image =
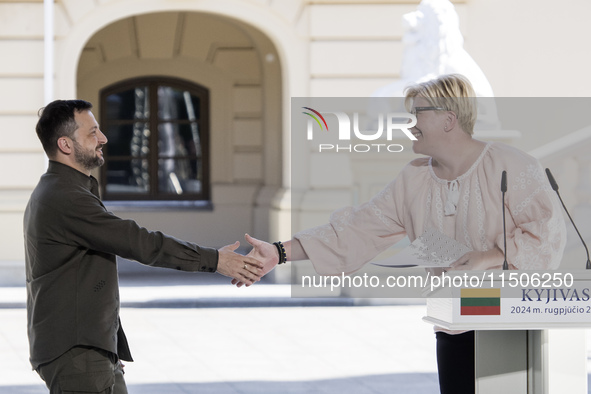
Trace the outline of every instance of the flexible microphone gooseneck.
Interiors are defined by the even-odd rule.
[[[507,190],[507,174],[505,170],[502,173],[501,185],[502,199],[503,225],[504,247],[504,255],[503,270],[508,270],[507,255],[506,231],[505,206],[505,194]]]
[[[578,235],[586,251],[587,256],[586,269],[591,269],[591,262],[589,256],[589,251],[586,244],[569,212],[566,207],[562,199],[558,190],[559,188],[552,174],[548,168],[545,169],[549,181],[553,190],[556,192],[562,205]]]

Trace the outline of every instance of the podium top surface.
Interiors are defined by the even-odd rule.
[[[522,329],[533,330],[557,328],[582,328],[591,327],[591,272],[585,270],[568,272],[563,271],[496,271],[488,273],[463,271],[451,274],[447,285],[432,290],[427,293],[427,314],[424,321],[449,330],[518,330]],[[468,282],[453,281],[468,275],[483,275],[479,286],[470,286]]]

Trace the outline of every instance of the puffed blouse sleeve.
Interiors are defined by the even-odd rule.
[[[507,175],[508,186],[506,197],[506,209],[507,219],[512,221],[512,225],[508,225],[507,242],[507,260],[519,269],[539,270],[544,269],[556,269],[560,264],[566,241],[566,229],[559,201],[555,193],[550,187],[549,183],[539,162],[530,156],[519,158],[513,163],[507,163]],[[503,250],[504,245],[503,234],[499,234],[494,242]]]
[[[300,232],[293,236],[299,241],[315,269],[320,275],[337,275],[342,273],[349,274],[359,269],[383,251],[403,238],[406,234],[403,223],[404,193],[403,177],[399,176],[368,202],[357,207],[350,207],[339,209],[331,214],[329,223]]]

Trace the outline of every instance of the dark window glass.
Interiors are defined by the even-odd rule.
[[[167,120],[195,120],[199,118],[200,101],[198,97],[192,94],[188,91],[167,86],[160,86],[158,89],[158,115],[160,119]]]
[[[134,88],[111,94],[106,97],[105,106],[105,116],[109,119],[118,119],[122,120],[139,119],[147,119],[149,116],[149,90],[147,86],[139,86]]]
[[[130,80],[105,88],[101,93],[101,128],[109,140],[104,150],[106,162],[102,169],[103,197],[107,200],[209,200],[209,154],[208,150],[209,126],[209,97],[208,90],[198,85],[176,79],[154,77]],[[157,107],[157,112],[149,110]]]
[[[202,183],[199,179],[200,165],[200,160],[186,158],[184,159],[162,159],[158,160],[159,172],[160,189],[163,193],[167,193],[180,195],[188,193],[199,193],[202,189]]]
[[[108,140],[108,153],[110,158],[125,156],[131,156],[135,157],[146,156],[149,154],[149,147],[150,131],[148,123],[141,122],[136,122],[131,124],[113,124],[101,128]]]
[[[158,129],[159,140],[158,145],[159,157],[190,156],[201,156],[201,147],[198,124],[194,122],[187,124],[176,124],[167,122],[159,124]]]
[[[146,195],[149,191],[150,176],[149,171],[149,165],[148,160],[135,159],[129,160],[110,160],[106,165],[106,171],[107,179],[106,192],[114,194],[139,194]]]

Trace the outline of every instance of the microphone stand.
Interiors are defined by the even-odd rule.
[[[587,259],[586,265],[586,269],[591,270],[591,263],[589,255],[589,251],[586,244],[569,212],[566,207],[562,199],[558,190],[558,185],[555,180],[552,174],[548,168],[545,169],[549,181],[553,190],[556,192],[562,205],[578,235],[586,251]]]
[[[507,255],[506,231],[505,205],[505,194],[507,190],[507,175],[506,171],[503,171],[502,174],[501,184],[502,198],[503,227],[504,245],[504,255],[503,270],[508,270]]]

